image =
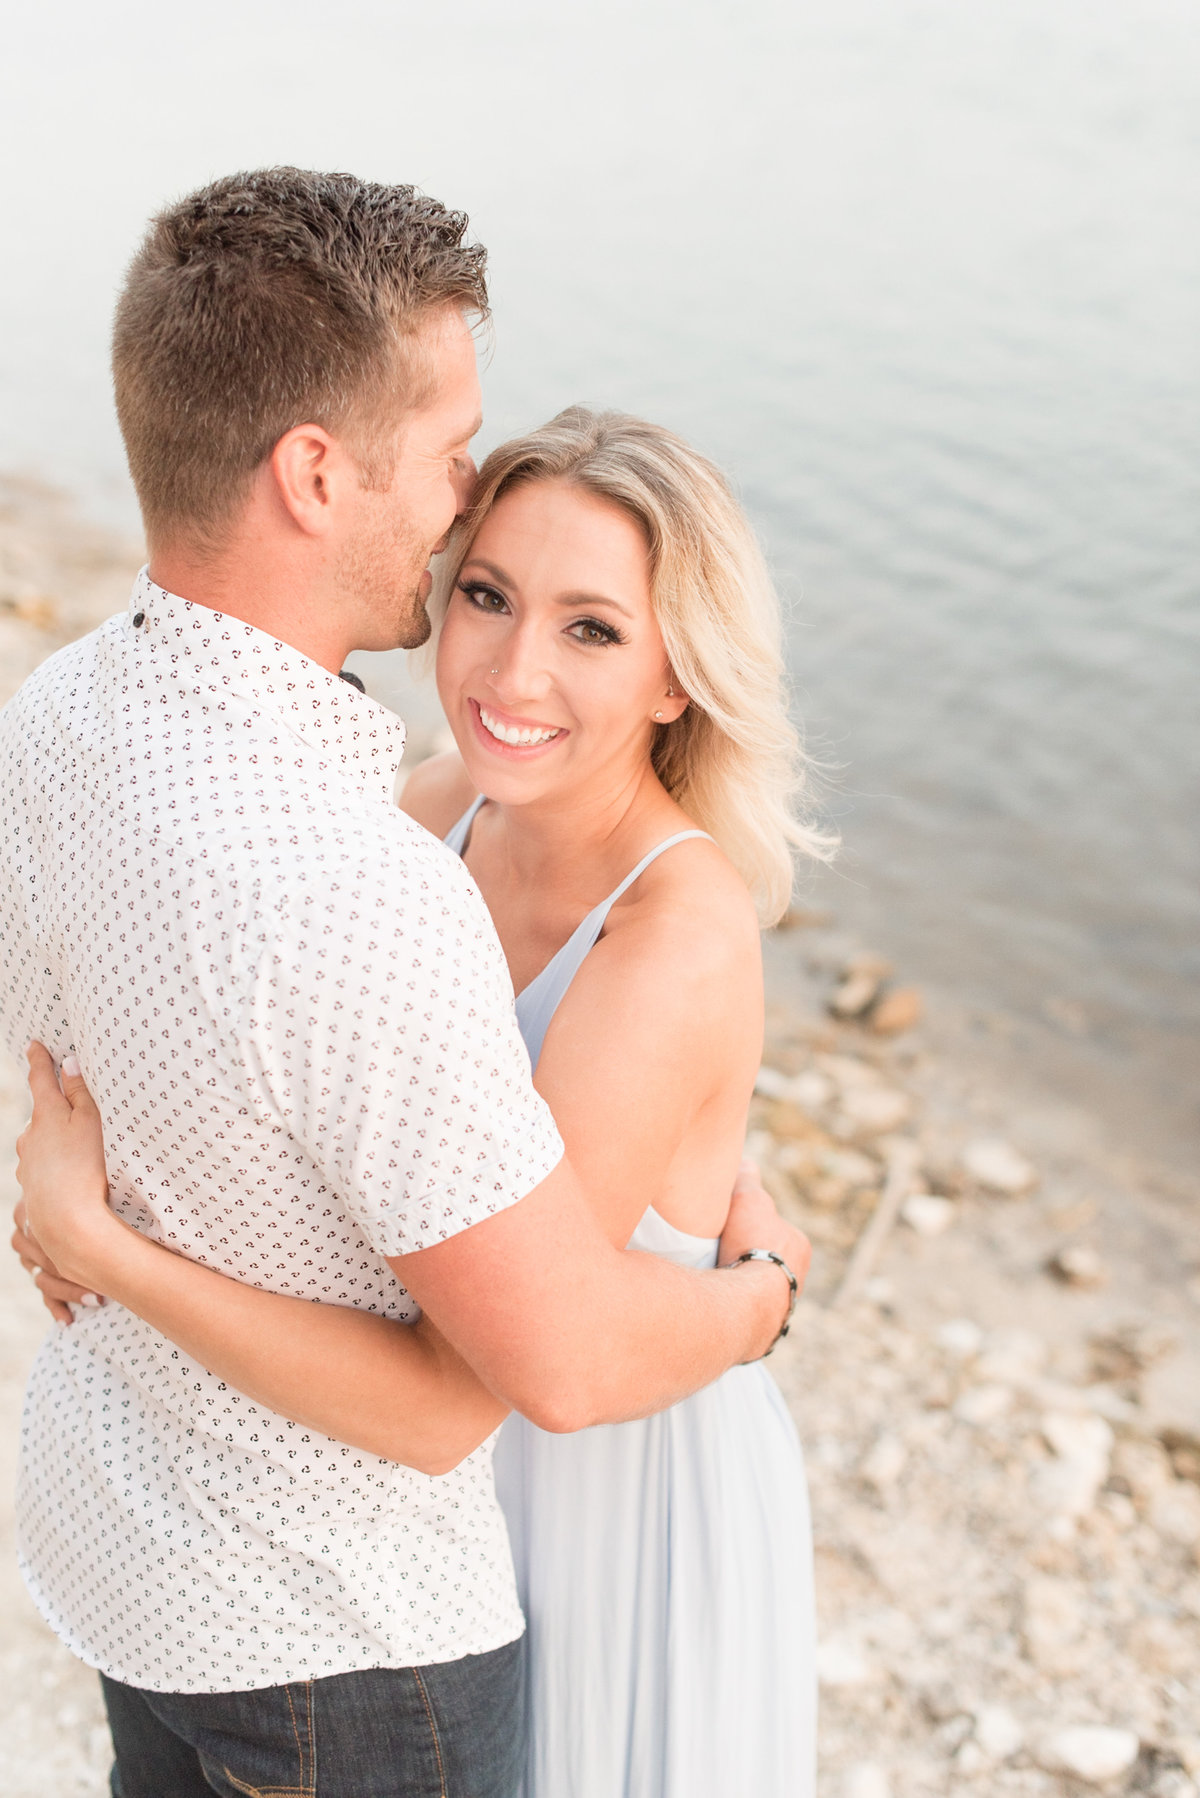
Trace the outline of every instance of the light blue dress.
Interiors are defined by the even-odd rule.
[[[765,1365],[734,1367],[709,1387],[653,1418],[562,1435],[547,1434],[515,1414],[501,1429],[495,1459],[497,1490],[506,1513],[527,1627],[526,1642],[527,1766],[519,1798],[811,1798],[815,1788],[816,1677],[811,1532],[803,1459],[791,1418]],[[604,925],[609,909],[659,853],[702,832],[686,831],[657,846],[583,923],[545,969],[517,998],[518,1019],[535,1068],[553,1012]],[[719,1242],[681,1232],[650,1208],[640,1221],[628,1246],[696,1269],[715,1266]],[[461,855],[482,800],[477,800],[445,840]]]

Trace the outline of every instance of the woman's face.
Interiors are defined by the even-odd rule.
[[[605,802],[646,770],[655,723],[677,719],[687,700],[666,697],[671,674],[651,604],[649,557],[641,529],[623,510],[565,482],[539,480],[510,490],[495,504],[475,539],[449,603],[436,655],[439,695],[468,770],[479,790],[500,803],[521,803],[562,795]]]

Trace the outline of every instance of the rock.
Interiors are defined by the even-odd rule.
[[[1098,1492],[1108,1478],[1114,1438],[1111,1424],[1095,1413],[1049,1412],[1042,1418],[1042,1433],[1057,1459],[1036,1469],[1034,1484],[1035,1497],[1057,1518],[1075,1520],[1087,1514],[1094,1506]]]
[[[821,1174],[842,1183],[852,1191],[880,1186],[884,1176],[884,1170],[879,1162],[857,1150],[843,1148],[829,1150],[822,1154],[818,1163]]]
[[[1108,1270],[1102,1258],[1096,1250],[1084,1244],[1063,1246],[1051,1258],[1048,1264],[1049,1270],[1064,1284],[1075,1288],[1087,1290],[1096,1289],[1107,1283],[1109,1276]]]
[[[1042,1338],[1031,1332],[1018,1329],[1008,1329],[988,1332],[975,1373],[980,1380],[1023,1386],[1028,1385],[1044,1365],[1047,1355],[1046,1345]]]
[[[790,1078],[771,1066],[764,1064],[760,1068],[756,1077],[754,1090],[757,1095],[769,1099],[783,1099],[788,1097],[791,1084]]]
[[[951,1199],[927,1193],[912,1193],[903,1203],[900,1214],[904,1222],[919,1235],[928,1237],[939,1236],[955,1222],[959,1210]]]
[[[852,1687],[868,1683],[873,1678],[873,1669],[857,1646],[843,1638],[833,1637],[819,1644],[816,1657],[819,1684],[829,1687]]]
[[[1163,1434],[1163,1443],[1169,1454],[1176,1477],[1200,1484],[1200,1438],[1183,1431],[1168,1427]]]
[[[913,1028],[923,1016],[924,1004],[921,993],[914,987],[896,988],[880,997],[870,1011],[868,1023],[873,1033],[884,1035],[896,1035]]]
[[[953,1405],[953,1413],[960,1421],[976,1427],[990,1423],[1010,1409],[1013,1401],[1013,1391],[1007,1386],[989,1383],[968,1388]]]
[[[1143,1669],[1153,1676],[1186,1679],[1190,1645],[1183,1629],[1166,1616],[1149,1615],[1138,1619],[1129,1630],[1127,1640],[1128,1651]]]
[[[961,1158],[964,1170],[972,1181],[987,1191],[1001,1196],[1018,1197],[1031,1190],[1038,1182],[1038,1174],[1032,1164],[1009,1143],[1000,1138],[978,1138],[967,1144]]]
[[[841,1786],[842,1798],[891,1798],[891,1786],[885,1769],[878,1762],[859,1762],[847,1769]]]
[[[906,1094],[899,1090],[880,1085],[854,1088],[844,1091],[841,1098],[841,1119],[850,1129],[851,1133],[861,1132],[867,1135],[880,1135],[896,1129],[907,1120],[911,1112],[911,1102]]]
[[[904,1444],[899,1437],[889,1432],[884,1432],[879,1437],[860,1465],[860,1472],[863,1478],[881,1492],[887,1491],[894,1485],[903,1469],[907,1459],[907,1452]]]
[[[1159,1536],[1183,1547],[1194,1548],[1200,1545],[1200,1488],[1188,1481],[1173,1480],[1154,1493],[1148,1508],[1149,1522]]]
[[[969,1735],[962,1743],[954,1757],[955,1770],[962,1776],[969,1778],[981,1772],[990,1765],[989,1757],[978,1742]]]
[[[1007,1707],[1000,1705],[985,1705],[980,1708],[975,1717],[974,1739],[985,1756],[994,1761],[1006,1760],[1019,1751],[1024,1743],[1025,1733],[1021,1723]]]
[[[1061,1678],[1077,1671],[1083,1661],[1083,1636],[1085,1616],[1080,1592],[1071,1581],[1049,1575],[1035,1575],[1026,1581],[1022,1595],[1022,1633],[1026,1655],[1041,1672]]]
[[[834,1091],[833,1084],[826,1075],[815,1069],[809,1069],[794,1077],[790,1083],[789,1096],[793,1102],[808,1111],[819,1111],[831,1101]]]
[[[984,1341],[984,1332],[978,1324],[967,1318],[951,1319],[940,1326],[936,1336],[938,1345],[958,1358],[967,1359],[978,1354]]]
[[[828,1001],[828,1009],[833,1015],[842,1019],[858,1018],[870,1008],[879,990],[880,978],[868,972],[857,972],[843,979]]]
[[[1127,1437],[1116,1442],[1112,1457],[1112,1473],[1124,1484],[1140,1507],[1145,1508],[1159,1491],[1173,1482],[1174,1472],[1169,1454],[1160,1442]]]
[[[1067,1773],[1090,1784],[1105,1784],[1129,1770],[1137,1759],[1140,1748],[1138,1735],[1131,1730],[1099,1725],[1082,1725],[1059,1729],[1043,1742],[1037,1754],[1038,1763],[1045,1771]]]

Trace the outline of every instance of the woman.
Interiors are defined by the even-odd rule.
[[[573,1163],[604,1168],[605,1226],[614,1241],[698,1267],[714,1265],[761,1045],[763,1000],[756,924],[779,916],[791,888],[791,848],[824,849],[789,811],[798,758],[781,695],[777,605],[749,528],[717,471],[668,432],[632,419],[574,409],[487,459],[473,507],[456,528],[438,578],[437,686],[460,752],[419,766],[405,788],[404,807],[464,857],[490,908],[512,972],[522,1033]],[[512,1417],[501,1431],[495,1463],[528,1620],[528,1798],[800,1798],[813,1790],[814,1669],[807,1505],[799,1446],[771,1376],[758,1364],[740,1368],[659,1417],[557,1437]],[[37,1116],[22,1146],[22,1181],[38,1215],[87,1191],[90,1271],[107,1291],[251,1397],[352,1444],[434,1472],[472,1450],[501,1420],[496,1404],[424,1323],[412,1329],[243,1287],[94,1216],[105,1179],[98,1129],[64,1152]],[[407,1412],[399,1421],[371,1401],[398,1356],[408,1357]],[[44,1272],[38,1282],[60,1310],[83,1295]]]

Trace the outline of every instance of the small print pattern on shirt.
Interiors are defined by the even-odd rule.
[[[49,659],[0,714],[0,1012],[10,1049],[38,1036],[59,1056],[74,1049],[103,1116],[114,1206],[132,1225],[193,1259],[259,1287],[408,1320],[416,1308],[383,1259],[432,1245],[520,1200],[551,1171],[563,1151],[517,1031],[509,976],[487,910],[460,861],[391,802],[404,728],[396,717],[289,647],[238,621],[166,594],[141,573],[128,612]],[[48,1335],[31,1374],[24,1419],[17,1516],[23,1573],[46,1620],[85,1662],[142,1689],[183,1692],[245,1689],[358,1669],[438,1662],[503,1645],[522,1631],[506,1534],[492,1486],[490,1443],[445,1478],[423,1476],[286,1421],[236,1393],[131,1314],[111,1303]]]

